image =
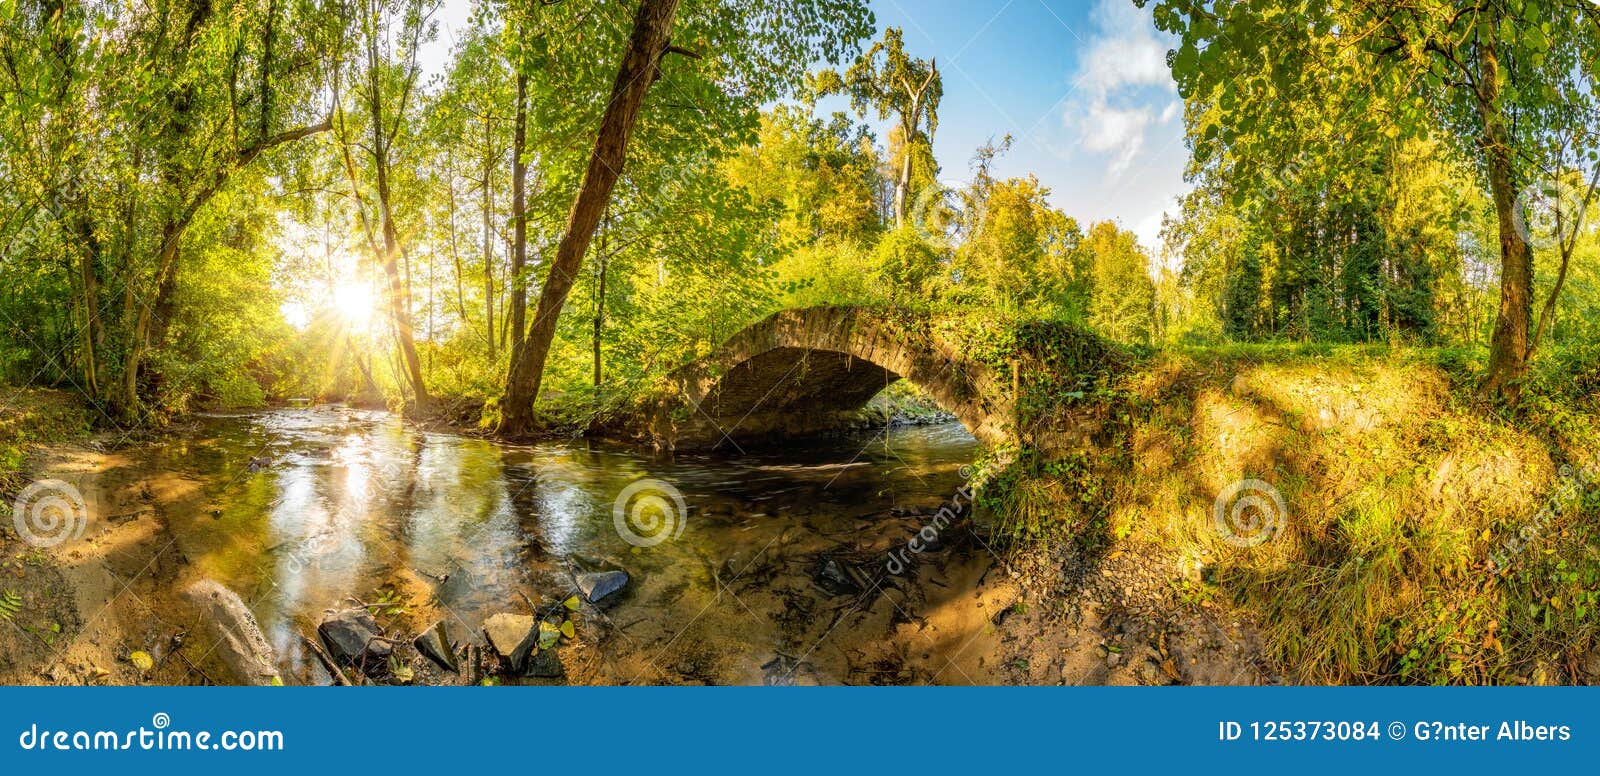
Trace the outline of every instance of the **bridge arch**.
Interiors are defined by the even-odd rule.
[[[708,356],[677,369],[668,376],[675,395],[652,422],[651,434],[660,442],[678,449],[710,448],[832,431],[859,421],[860,411],[874,395],[899,379],[909,380],[955,417],[981,442],[1000,445],[1010,438],[1013,414],[1009,379],[1002,379],[987,366],[967,357],[918,316],[901,310],[851,307],[820,307],[781,311],[745,329]]]

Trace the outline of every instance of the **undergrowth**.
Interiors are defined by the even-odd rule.
[[[1259,624],[1271,657],[1296,681],[1307,683],[1572,683],[1594,679],[1597,612],[1600,608],[1600,554],[1594,549],[1600,513],[1599,349],[1589,348],[1546,354],[1517,411],[1485,407],[1474,398],[1481,358],[1472,351],[1318,345],[1309,347],[1233,346],[1128,354],[1116,378],[1076,387],[1051,374],[1026,381],[1031,423],[1047,422],[1050,414],[1082,415],[1085,402],[1097,405],[1102,423],[1092,441],[1073,454],[1045,456],[1023,447],[992,452],[980,505],[995,532],[1017,547],[1052,541],[1112,542],[1161,564],[1184,599],[1217,601]],[[1252,479],[1270,483],[1286,506],[1280,525],[1257,545],[1218,529],[1216,500],[1231,484]]]

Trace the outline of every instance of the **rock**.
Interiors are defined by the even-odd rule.
[[[862,588],[839,562],[832,558],[824,557],[813,575],[814,582],[825,591],[831,595],[857,595],[862,592]]]
[[[414,645],[418,652],[444,670],[454,673],[461,673],[454,649],[447,632],[445,622],[441,620],[414,640]]]
[[[532,656],[524,672],[524,676],[534,678],[561,678],[565,676],[564,666],[555,647],[536,651]]]
[[[490,647],[506,661],[512,671],[518,671],[525,665],[529,656],[537,646],[539,633],[537,619],[529,615],[503,613],[492,616],[483,624],[483,630]]]
[[[629,583],[631,577],[624,571],[607,571],[603,572],[581,573],[576,576],[576,582],[579,589],[590,603],[597,603],[601,600],[619,591]]]
[[[183,596],[200,614],[201,629],[208,640],[209,649],[229,671],[233,682],[249,686],[270,686],[279,680],[273,649],[262,633],[252,613],[235,593],[214,580],[204,579],[184,590]]]
[[[318,627],[318,635],[336,661],[355,667],[369,674],[383,670],[393,649],[387,640],[381,640],[382,632],[372,615],[365,608],[351,608],[339,612],[324,620]]]

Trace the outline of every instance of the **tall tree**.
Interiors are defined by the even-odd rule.
[[[686,1],[680,18],[678,0],[642,0],[632,23],[616,75],[606,96],[595,143],[545,276],[523,347],[510,372],[501,409],[501,432],[520,435],[533,429],[534,409],[563,306],[581,271],[582,261],[626,161],[641,113],[651,114],[644,99],[658,79],[668,82],[673,96],[646,123],[651,134],[680,135],[685,100],[702,123],[701,151],[726,139],[753,135],[760,105],[796,88],[805,65],[820,59],[836,61],[866,33],[872,19],[860,0],[742,0],[738,2]],[[566,101],[583,84],[583,76],[594,60],[593,50],[573,52]],[[689,47],[674,46],[669,39],[676,24]],[[683,67],[665,67],[668,53],[682,54]],[[694,166],[700,155],[691,147],[679,161]],[[661,127],[679,129],[663,133]]]
[[[894,197],[894,216],[897,228],[905,226],[908,191],[912,184],[918,143],[930,146],[938,124],[938,112],[942,94],[942,81],[935,61],[912,58],[904,49],[902,30],[896,26],[885,29],[882,41],[877,42],[840,76],[836,71],[824,70],[816,74],[813,86],[818,95],[847,93],[856,111],[864,115],[870,110],[875,110],[880,120],[894,117],[901,147],[901,156]]]
[[[7,177],[27,187],[29,206],[47,209],[67,239],[65,249],[79,259],[73,274],[78,293],[71,303],[83,322],[67,334],[67,350],[79,354],[86,393],[112,407],[123,422],[141,422],[163,389],[163,376],[152,362],[167,342],[186,268],[204,258],[185,251],[193,227],[245,172],[273,150],[329,129],[317,92],[342,21],[336,9],[310,4],[262,0],[223,7],[204,0],[175,0],[152,4],[121,2],[90,4],[49,2],[10,4],[0,21],[0,88]]]
[[[355,93],[366,112],[367,145],[360,144],[351,132],[346,109],[342,104],[337,108],[336,129],[355,211],[374,261],[382,273],[384,306],[395,336],[404,375],[411,388],[417,409],[424,411],[430,400],[416,346],[410,299],[399,267],[405,249],[397,222],[396,192],[392,184],[395,141],[413,124],[414,101],[421,70],[418,57],[422,44],[433,31],[429,17],[432,7],[423,0],[362,0],[358,41],[350,71]],[[364,152],[374,187],[370,198],[365,192],[365,182],[356,161],[357,151]],[[399,45],[390,43],[398,31]]]
[[[588,167],[540,295],[533,322],[511,368],[500,429],[502,433],[525,434],[532,430],[533,408],[556,329],[557,319],[580,269],[582,261],[626,159],[627,145],[646,93],[660,75],[660,61],[667,52],[678,0],[642,0],[600,129]]]

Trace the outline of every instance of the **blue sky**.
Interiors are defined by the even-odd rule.
[[[934,147],[945,180],[960,181],[969,175],[973,151],[988,140],[1011,133],[1014,147],[995,167],[1001,176],[1035,175],[1053,191],[1054,204],[1083,223],[1110,219],[1135,232],[1145,246],[1155,250],[1162,216],[1188,188],[1182,178],[1188,152],[1183,142],[1182,106],[1164,60],[1169,40],[1155,28],[1148,10],[1137,9],[1130,0],[872,0],[879,27],[901,26],[907,47],[915,56],[937,58],[945,89]]]
[[[1188,188],[1181,178],[1188,153],[1183,143],[1181,104],[1163,59],[1169,43],[1151,22],[1149,11],[1136,8],[1130,0],[870,0],[879,28],[901,26],[908,49],[916,56],[938,60],[945,88],[934,146],[946,182],[961,182],[969,176],[972,155],[981,144],[1011,133],[1015,146],[995,165],[1000,176],[1036,175],[1052,192],[1055,205],[1084,224],[1110,219],[1135,232],[1147,248],[1156,249],[1161,217]],[[455,30],[466,24],[467,4],[446,2],[439,15],[441,60]],[[819,106],[822,111],[849,109],[838,97]]]
[[[1002,177],[1034,173],[1053,192],[1054,204],[1087,226],[1092,221],[1116,221],[1154,251],[1165,211],[1176,209],[1176,198],[1189,190],[1181,176],[1189,153],[1182,141],[1182,103],[1166,65],[1168,41],[1151,20],[1149,10],[1140,10],[1129,0],[998,0],[985,2],[949,0],[873,0],[879,27],[900,26],[914,55],[936,58],[945,81],[934,148],[944,178],[959,181],[969,174],[974,148],[1010,132],[1015,144],[996,166]]]

